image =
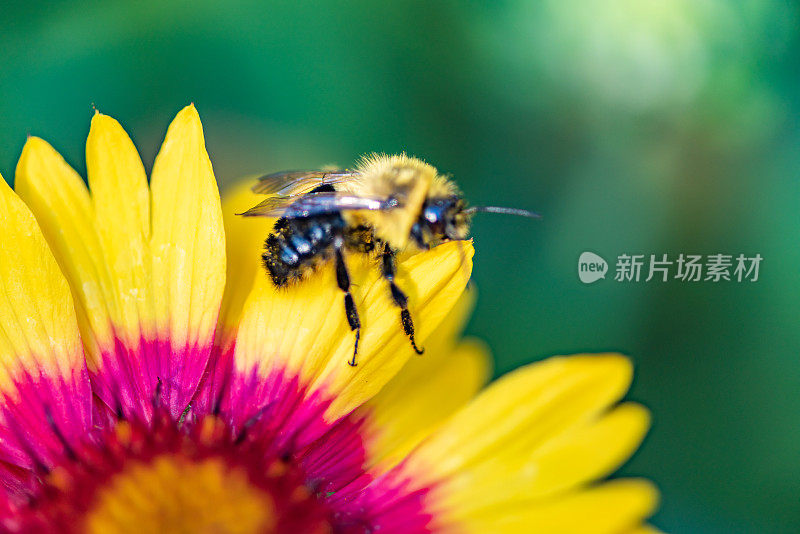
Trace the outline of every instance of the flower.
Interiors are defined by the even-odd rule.
[[[471,269],[472,245],[447,244],[401,259],[397,280],[410,293],[411,311],[428,352],[415,357],[377,270],[362,258],[349,258],[364,327],[358,367],[347,366],[353,343],[332,272],[323,269],[298,287],[277,291],[257,267],[258,244],[268,230],[266,221],[244,221],[231,215],[252,201],[244,189],[233,192],[222,209],[198,114],[192,105],[181,111],[170,126],[148,183],[139,155],[120,124],[99,112],[92,120],[86,151],[89,188],[48,143],[31,136],[16,169],[16,193],[0,180],[0,461],[5,498],[0,502],[0,524],[5,531],[142,532],[408,533],[421,532],[641,532],[658,498],[650,482],[628,479],[598,482],[631,455],[648,429],[648,411],[634,403],[619,403],[633,375],[628,360],[617,355],[559,357],[518,369],[482,390],[488,375],[487,351],[477,342],[456,339],[473,297],[463,291]]]

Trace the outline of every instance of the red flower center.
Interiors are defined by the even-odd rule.
[[[32,481],[31,490],[17,501],[7,503],[2,525],[11,531],[96,532],[226,532],[323,533],[332,531],[335,511],[325,502],[331,493],[313,483],[303,466],[305,459],[302,454],[276,455],[270,436],[254,426],[236,433],[218,417],[207,416],[195,422],[176,422],[164,412],[148,424],[122,421],[79,449],[71,448],[61,464]],[[348,531],[347,525],[340,522],[336,531]]]

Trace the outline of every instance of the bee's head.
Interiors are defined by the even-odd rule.
[[[466,239],[469,234],[470,214],[465,210],[466,206],[462,198],[455,196],[441,198],[431,197],[424,202],[419,218],[412,227],[411,235],[415,242],[422,248],[431,248],[445,241]]]
[[[411,236],[420,248],[428,249],[446,241],[466,239],[469,235],[470,224],[472,215],[479,212],[515,215],[533,218],[539,218],[539,214],[522,209],[488,206],[466,207],[464,200],[460,196],[438,197],[429,197],[424,203],[419,217],[411,229]]]

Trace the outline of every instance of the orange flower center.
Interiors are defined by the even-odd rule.
[[[220,458],[211,458],[193,463],[180,456],[167,454],[152,459],[149,463],[139,462],[126,466],[125,470],[112,478],[98,493],[95,504],[86,516],[86,532],[113,534],[148,532],[196,533],[200,532],[241,534],[255,532],[273,532],[276,524],[275,504],[269,493],[251,484],[245,469],[227,466]]]
[[[21,493],[17,500],[6,504],[5,517],[0,512],[0,531],[6,525],[14,532],[78,532],[119,534],[147,532],[234,534],[243,533],[290,534],[325,534],[331,532],[335,512],[325,501],[328,491],[305,470],[299,457],[291,453],[278,453],[274,446],[274,436],[251,424],[248,432],[235,432],[217,416],[207,416],[194,422],[176,422],[162,409],[151,423],[119,421],[95,440],[88,440],[78,448],[70,448],[62,462],[44,475],[29,493]],[[362,472],[355,471],[346,477],[351,480]]]

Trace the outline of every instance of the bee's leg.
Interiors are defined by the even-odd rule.
[[[335,253],[337,286],[345,293],[344,302],[345,312],[351,331],[355,331],[355,340],[352,360],[348,361],[348,365],[357,366],[356,359],[358,351],[358,345],[360,337],[360,331],[361,325],[357,309],[355,305],[353,297],[350,291],[350,279],[343,256],[341,238],[334,243]]]
[[[395,304],[401,308],[401,322],[405,333],[409,338],[414,351],[418,354],[423,354],[424,349],[419,349],[415,341],[413,324],[408,307],[408,298],[405,294],[396,284],[394,280],[395,274],[395,253],[388,244],[384,246],[384,250],[381,256],[381,271],[383,276],[389,283],[392,297]]]

